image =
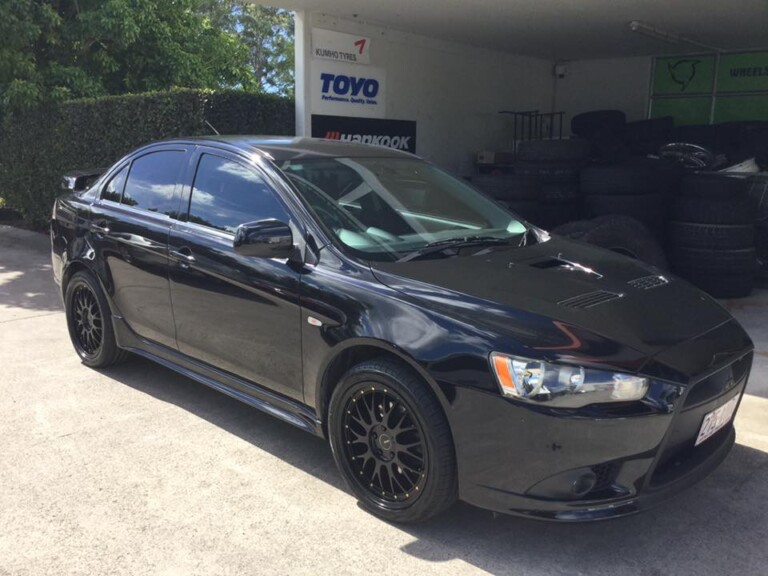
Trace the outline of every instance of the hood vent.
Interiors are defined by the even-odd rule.
[[[601,290],[592,292],[573,297],[559,302],[558,304],[566,307],[578,309],[586,309],[623,297],[623,294],[614,293],[608,291]]]
[[[635,279],[628,282],[629,285],[636,289],[647,290],[668,284],[669,281],[666,277],[658,275],[652,275]]]

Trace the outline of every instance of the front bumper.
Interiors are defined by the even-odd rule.
[[[550,520],[569,521],[598,520],[632,514],[660,503],[707,476],[726,458],[735,440],[733,420],[706,441],[694,446],[704,416],[735,397],[742,398],[752,361],[751,343],[745,333],[742,351],[723,360],[714,350],[707,368],[696,366],[698,374],[691,377],[671,412],[621,413],[598,415],[577,411],[553,411],[514,402],[491,393],[465,388],[457,390],[454,398],[452,419],[459,471],[459,498],[473,505],[499,512]],[[573,483],[585,474],[598,478],[594,488],[585,494],[574,495]],[[692,341],[680,347],[679,352],[691,352]],[[711,346],[713,339],[710,334],[700,340]],[[727,336],[733,336],[732,325]]]

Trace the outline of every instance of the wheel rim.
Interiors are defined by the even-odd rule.
[[[345,406],[342,420],[345,458],[350,471],[359,485],[380,505],[390,508],[410,506],[422,493],[427,477],[427,450],[421,425],[401,397],[391,390],[373,385],[366,385],[351,396]]]
[[[103,335],[103,321],[101,311],[96,296],[90,288],[84,285],[80,285],[75,289],[72,299],[71,309],[74,326],[74,334],[79,348],[87,355],[92,356],[96,354],[101,347]]]

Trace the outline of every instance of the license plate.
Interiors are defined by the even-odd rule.
[[[697,446],[709,438],[731,421],[738,402],[738,394],[723,405],[709,413],[705,416],[697,438],[695,444]]]

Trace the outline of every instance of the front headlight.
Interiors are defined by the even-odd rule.
[[[509,397],[553,407],[570,408],[579,408],[590,404],[635,401],[643,398],[648,391],[649,383],[647,378],[622,373],[590,369],[577,366],[559,365],[536,360],[521,358],[494,352],[490,356],[491,365],[503,395]]]

